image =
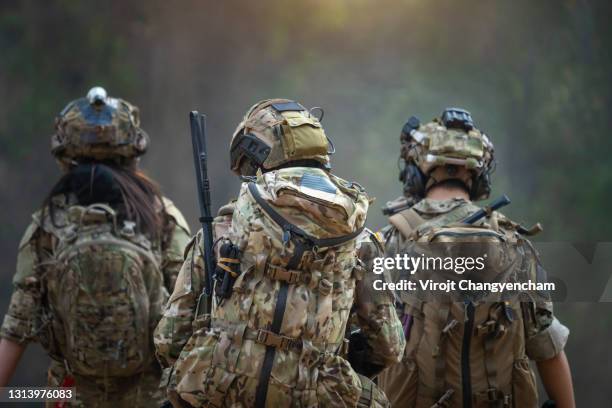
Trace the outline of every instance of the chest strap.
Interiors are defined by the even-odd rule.
[[[237,331],[244,331],[241,337],[244,340],[250,340],[260,344],[278,349],[300,353],[304,344],[301,339],[276,334],[271,331],[262,329],[256,329],[246,326],[246,327],[224,320],[218,319],[214,319],[211,328],[226,331],[233,339],[237,335]],[[313,342],[312,345],[318,349],[322,353],[334,353],[338,351],[343,342],[332,343],[318,342]]]

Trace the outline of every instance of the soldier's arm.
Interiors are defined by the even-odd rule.
[[[523,303],[526,329],[526,350],[528,357],[536,361],[540,376],[550,399],[555,400],[558,408],[571,408],[575,406],[570,368],[565,354],[563,350],[569,334],[569,329],[560,323],[554,315],[552,302],[539,302],[537,303]]]
[[[167,289],[169,293],[173,292],[175,283],[183,262],[185,248],[191,239],[191,235],[189,227],[184,217],[178,208],[168,199],[164,197],[164,211],[163,215],[164,219],[164,227],[162,243],[162,262],[161,267],[164,278],[164,285]]]
[[[359,255],[365,267],[365,271],[361,280],[357,282],[355,304],[355,309],[358,323],[366,339],[369,351],[368,362],[382,368],[389,366],[400,361],[404,351],[405,341],[401,323],[396,313],[393,293],[388,291],[378,291],[373,288],[374,280],[386,278],[382,275],[372,273],[374,258],[382,254],[380,246],[370,240],[360,244]]]
[[[555,400],[557,408],[575,408],[575,404],[570,366],[564,351],[562,351],[554,357],[550,359],[537,362],[537,367],[543,384],[550,399]]]
[[[187,246],[183,263],[178,275],[174,289],[163,313],[162,317],[155,330],[154,339],[156,353],[161,364],[165,367],[172,366],[180,354],[183,347],[192,335],[192,323],[195,317],[195,310],[198,298],[202,288],[203,263],[198,250],[197,238],[195,237]]]
[[[4,362],[0,366],[0,387],[5,386],[10,379],[29,341],[33,340],[38,335],[42,304],[42,289],[37,269],[41,262],[41,255],[42,241],[52,239],[42,232],[34,222],[27,229],[19,245],[16,273],[13,279],[14,289],[7,312],[0,328],[0,361]]]
[[[4,362],[0,366],[0,387],[5,387],[8,383],[14,372],[22,355],[26,348],[25,344],[18,343],[3,337],[0,341],[0,361]]]

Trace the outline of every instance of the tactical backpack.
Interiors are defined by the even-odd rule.
[[[396,405],[415,407],[475,407],[536,407],[537,401],[535,379],[525,352],[525,319],[530,319],[530,303],[521,303],[515,298],[504,301],[489,301],[482,299],[457,301],[443,300],[427,301],[402,291],[403,319],[407,342],[403,364],[408,373],[403,370],[403,378],[398,378],[392,367],[380,380],[388,394],[392,394],[395,387],[405,390],[401,395],[390,397]],[[457,224],[479,208],[469,203],[463,203],[436,217],[426,220],[414,209],[403,210],[390,218],[390,222],[406,239],[405,246],[435,243],[444,243],[447,249],[456,244],[485,242],[494,247],[496,242],[510,242],[520,248],[523,242],[515,231],[515,225],[500,214],[493,213],[488,223],[473,225]],[[537,260],[528,248],[525,252],[518,251],[526,273],[534,273]],[[499,274],[489,269],[489,274],[500,280],[513,280],[515,276]],[[486,267],[495,269],[501,259],[490,259]]]
[[[345,181],[317,168],[292,167],[265,173],[252,182],[243,184],[232,218],[229,236],[216,238],[221,242],[231,242],[236,251],[224,252],[237,254],[237,259],[221,255],[217,262],[228,273],[238,273],[230,294],[214,305],[210,328],[202,328],[192,334],[175,365],[177,391],[182,399],[196,406],[357,406],[362,395],[362,381],[341,354],[346,326],[353,300],[355,283],[362,272],[357,262],[355,239],[363,229],[368,205],[368,198],[359,186]],[[195,263],[198,255],[194,249],[192,255]]]
[[[118,225],[115,211],[105,204],[95,204],[88,207],[75,206],[59,210],[55,216],[61,226],[57,227],[49,221],[43,222],[43,228],[56,237],[58,242],[53,252],[53,261],[45,278],[47,294],[46,312],[50,321],[50,327],[47,347],[54,358],[63,360],[70,373],[83,376],[100,377],[125,377],[137,374],[149,368],[154,360],[152,332],[160,317],[163,305],[168,296],[159,267],[159,262],[148,239],[135,231],[135,224],[125,220],[123,227]]]

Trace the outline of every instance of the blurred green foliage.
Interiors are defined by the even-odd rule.
[[[612,201],[611,118],[607,110],[612,106],[612,49],[611,2],[603,0],[482,1],[476,0],[394,0],[214,1],[183,0],[179,2],[125,0],[105,2],[89,0],[7,0],[0,3],[0,168],[1,192],[0,249],[5,261],[2,278],[9,281],[20,233],[59,173],[48,152],[54,117],[67,102],[82,95],[96,84],[141,106],[144,126],[154,142],[143,164],[191,220],[197,219],[187,131],[187,112],[195,107],[209,114],[212,187],[217,207],[236,193],[238,182],[228,169],[227,148],[232,131],[247,107],[265,97],[288,97],[326,108],[324,126],[338,148],[332,164],[339,175],[359,181],[378,199],[370,212],[370,226],[377,228],[386,223],[378,208],[401,193],[397,172],[400,128],[413,113],[427,121],[450,105],[470,109],[478,126],[495,142],[498,162],[493,196],[505,192],[514,200],[506,213],[527,225],[541,220],[546,230],[538,239],[553,241],[609,240],[612,222],[608,209]],[[612,322],[606,305],[564,304],[558,310],[573,332],[568,351],[574,367],[580,406],[599,406],[606,403],[604,382],[612,372],[612,362],[603,361]],[[0,291],[2,306],[8,302],[10,288],[6,284]],[[589,387],[596,387],[601,393],[589,393]]]
[[[0,123],[2,158],[11,162],[21,160],[32,151],[34,143],[40,143],[41,135],[50,135],[53,114],[92,83],[108,84],[121,89],[128,94],[136,88],[133,68],[126,61],[127,49],[121,23],[116,18],[131,18],[125,7],[102,7],[98,2],[64,1],[40,2],[28,0],[2,3],[0,11],[0,35],[2,86],[5,97],[3,119]]]

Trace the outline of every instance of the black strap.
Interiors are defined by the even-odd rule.
[[[289,222],[277,212],[261,195],[258,188],[254,182],[250,182],[247,187],[254,199],[269,216],[276,223],[283,229],[284,235],[283,240],[286,242],[293,240],[295,247],[292,257],[286,265],[286,269],[297,269],[306,250],[314,246],[325,247],[329,247],[336,246],[349,241],[357,237],[362,232],[363,227],[348,235],[344,236],[325,239],[317,239],[311,236],[300,228]],[[267,346],[262,366],[256,391],[255,402],[255,407],[262,408],[266,407],[266,401],[270,377],[274,362],[276,352],[276,348],[272,346]],[[282,324],[286,307],[289,286],[288,282],[282,281],[280,285],[275,307],[272,324],[270,330],[276,334],[280,334]]]
[[[273,103],[269,106],[272,106],[275,110],[279,112],[290,111],[304,111],[306,110],[302,105],[298,103],[293,101],[288,101],[290,102],[283,102]]]
[[[260,408],[265,408],[269,382],[276,352],[276,347],[272,346],[267,346],[265,356],[263,361],[258,385],[256,391],[255,407]],[[275,307],[271,329],[272,333],[279,334],[282,324],[287,301],[289,284],[286,282],[281,282]],[[298,242],[291,258],[286,267],[288,269],[295,269],[299,266],[302,257],[307,247],[302,243]]]
[[[311,246],[315,246],[324,248],[337,246],[347,242],[357,237],[363,231],[364,226],[347,235],[337,237],[317,239],[313,237],[297,226],[289,222],[270,205],[261,195],[258,188],[254,182],[250,182],[248,185],[248,189],[253,197],[263,210],[269,215],[271,219],[281,227],[285,233],[296,235],[302,239]],[[291,238],[289,236],[283,238],[287,240]]]

